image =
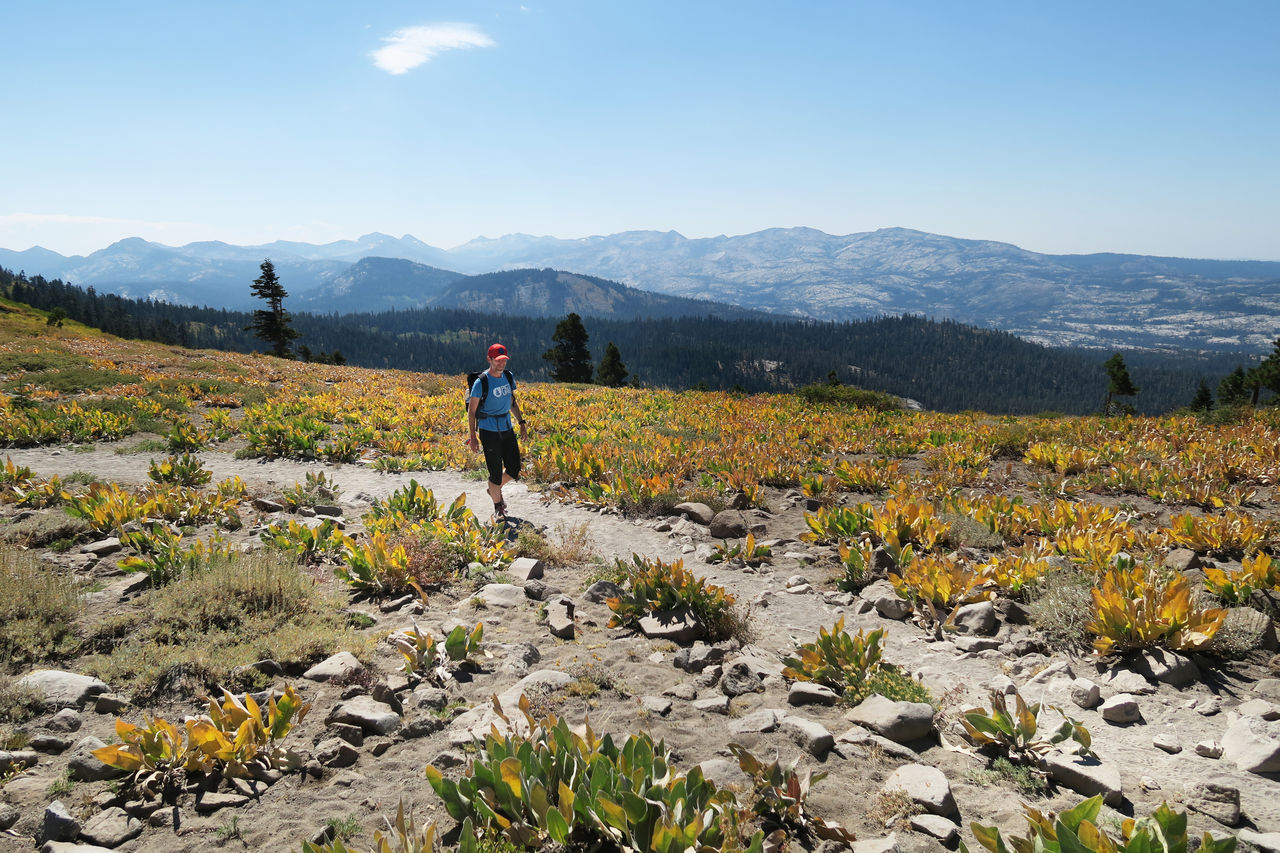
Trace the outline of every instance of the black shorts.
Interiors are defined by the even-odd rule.
[[[488,481],[495,484],[501,484],[504,470],[513,479],[519,479],[521,464],[520,448],[515,430],[510,429],[503,431],[478,430],[479,439],[482,446],[488,471]]]

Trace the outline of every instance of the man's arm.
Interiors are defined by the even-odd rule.
[[[477,413],[480,402],[480,398],[472,396],[468,403],[469,446],[474,451],[478,445],[477,420]]]
[[[514,414],[521,430],[521,436],[523,437],[527,434],[527,429],[523,414],[520,408],[514,390],[511,396],[511,410]]]

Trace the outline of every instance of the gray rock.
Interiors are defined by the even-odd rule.
[[[337,768],[348,767],[357,762],[360,752],[345,740],[339,737],[334,737],[323,741],[316,746],[315,758],[324,766]]]
[[[621,597],[626,594],[624,589],[612,581],[603,580],[593,583],[583,594],[583,598],[591,603],[604,604],[608,599]]]
[[[736,661],[726,668],[720,684],[721,690],[728,696],[732,697],[744,695],[751,693],[763,692],[765,688],[762,680],[745,661]]]
[[[713,713],[727,715],[729,710],[730,697],[723,695],[694,700],[690,705],[696,710],[705,713]]]
[[[874,606],[876,610],[882,617],[892,620],[902,620],[912,612],[912,606],[908,601],[900,597],[887,580],[879,580],[865,587],[860,593],[860,597]]]
[[[655,714],[662,717],[666,717],[672,709],[672,703],[670,699],[664,697],[654,696],[644,696],[641,700],[641,706],[643,710],[651,714]]]
[[[1251,830],[1245,829],[1238,833],[1237,839],[1257,848],[1264,853],[1280,853],[1280,830],[1266,833],[1255,832]]]
[[[954,625],[961,631],[965,633],[984,635],[993,634],[998,624],[994,605],[989,601],[981,601],[959,607],[954,616]]]
[[[883,791],[903,790],[915,802],[931,814],[947,817],[959,814],[948,782],[944,774],[935,767],[919,764],[909,764],[898,768],[887,778],[881,787]]]
[[[1146,678],[1178,688],[1184,687],[1199,680],[1201,675],[1198,666],[1189,658],[1165,649],[1149,649],[1141,652],[1133,661],[1134,670]]]
[[[461,766],[467,763],[467,757],[459,752],[451,750],[445,750],[438,754],[431,764],[439,769],[446,769]]]
[[[554,607],[548,609],[547,620],[547,626],[551,635],[560,639],[571,640],[575,638],[576,627],[574,619],[569,610],[562,607]]]
[[[1227,826],[1235,826],[1240,823],[1242,816],[1240,804],[1240,790],[1225,779],[1210,779],[1196,784],[1187,791],[1185,800],[1187,807],[1206,815]]]
[[[308,669],[302,676],[310,681],[325,682],[333,680],[344,681],[353,676],[364,671],[364,666],[352,653],[343,651],[335,654]]]
[[[729,727],[730,732],[735,734],[772,732],[777,728],[780,716],[777,711],[770,709],[761,709],[734,720],[730,722]]]
[[[1267,721],[1272,721],[1280,719],[1280,709],[1267,700],[1255,698],[1244,702],[1235,708],[1235,712],[1242,716],[1255,716]]]
[[[723,510],[714,515],[709,524],[709,532],[712,537],[718,539],[735,539],[744,538],[750,530],[750,524],[746,516],[740,510]]]
[[[683,502],[673,507],[674,511],[699,524],[706,526],[711,524],[715,516],[714,512],[707,504],[696,502]]]
[[[904,761],[915,763],[920,761],[922,757],[918,753],[906,746],[900,744],[859,725],[854,725],[836,737],[837,748],[848,746],[857,747],[874,747],[889,757]]]
[[[1270,773],[1280,771],[1280,740],[1276,736],[1275,728],[1258,717],[1241,717],[1228,727],[1222,738],[1223,758],[1234,762],[1241,771],[1256,773]]]
[[[544,577],[544,566],[542,560],[523,557],[514,560],[505,572],[510,576],[521,582],[538,579]]]
[[[40,837],[40,841],[74,841],[81,831],[81,825],[70,813],[60,800],[55,800],[45,809]]]
[[[823,760],[835,745],[835,738],[828,729],[819,722],[788,714],[779,722],[779,730],[787,735],[803,749],[816,758]]]
[[[463,603],[483,601],[486,606],[504,608],[510,608],[524,605],[527,600],[522,587],[514,584],[489,583],[483,586],[472,596]]]
[[[84,844],[61,841],[48,841],[41,846],[40,853],[112,853],[111,849],[100,845]],[[167,812],[159,812],[156,814],[167,814]]]
[[[60,754],[71,748],[73,744],[72,739],[66,736],[44,733],[31,736],[27,744],[28,749],[45,754]]]
[[[109,807],[96,815],[84,826],[80,833],[80,837],[94,844],[113,849],[142,834],[144,827],[142,822],[126,813],[123,808]]]
[[[892,833],[886,837],[856,840],[852,845],[850,853],[899,853],[900,849],[896,833]]]
[[[329,733],[334,737],[342,740],[354,747],[362,747],[364,740],[364,734],[360,727],[346,723],[335,722],[328,726]],[[324,763],[323,759],[320,760]]]
[[[449,694],[444,689],[427,686],[422,686],[414,690],[407,699],[406,703],[409,708],[424,709],[435,711],[444,709],[449,704]]]
[[[79,674],[54,670],[38,670],[18,680],[16,686],[30,690],[40,695],[47,706],[54,707],[82,707],[95,697],[109,691],[108,685],[96,678]]]
[[[119,715],[131,706],[131,702],[125,697],[109,693],[104,693],[96,697],[93,708],[95,713],[105,715]]]
[[[1156,692],[1157,687],[1140,674],[1131,670],[1118,668],[1110,671],[1107,686],[1113,693],[1126,693],[1134,695],[1148,695]]]
[[[81,739],[75,746],[68,761],[68,770],[71,778],[77,781],[94,782],[117,778],[127,775],[125,771],[106,764],[92,754],[92,750],[101,749],[107,745],[96,737],[89,736]]]
[[[692,642],[705,636],[706,631],[705,626],[689,608],[680,608],[675,610],[652,613],[638,620],[640,629],[645,636],[652,639],[665,640],[679,644]]]
[[[705,778],[720,787],[738,786],[744,789],[751,789],[751,779],[741,768],[737,761],[720,758],[715,758],[701,762],[698,766]]]
[[[1163,562],[1165,567],[1180,573],[1200,568],[1202,564],[1196,552],[1190,549],[1182,548],[1177,548],[1170,551]]]
[[[237,808],[245,805],[249,802],[249,798],[242,794],[234,793],[205,792],[198,795],[195,804],[195,809],[198,813],[207,814],[226,808]]]
[[[14,806],[5,802],[0,802],[0,832],[10,829],[16,823],[20,816],[20,814]]]
[[[1109,764],[1104,765],[1096,759],[1053,752],[1044,757],[1043,768],[1051,780],[1087,797],[1102,795],[1106,804],[1113,806],[1119,805],[1123,798],[1121,778],[1118,769]]]
[[[937,839],[945,846],[950,846],[959,836],[959,827],[949,818],[933,814],[913,815],[910,819],[911,828]]]
[[[1224,749],[1220,742],[1213,740],[1207,740],[1196,743],[1194,750],[1198,756],[1213,759],[1220,759],[1223,755]]]
[[[259,497],[252,500],[252,504],[254,508],[266,513],[276,513],[284,511],[285,507],[281,503],[264,498]]]
[[[758,676],[763,680],[771,678],[781,678],[784,667],[780,659],[777,655],[753,645],[748,645],[743,647],[735,657],[728,659],[728,666],[744,663]]]
[[[1000,598],[993,603],[998,617],[1001,622],[1011,625],[1030,625],[1030,612],[1026,606],[1016,601],[1006,598]]]
[[[662,695],[671,697],[685,701],[691,701],[695,699],[697,695],[697,687],[691,682],[681,682],[664,689]]]
[[[1254,695],[1259,697],[1266,698],[1276,701],[1280,701],[1280,679],[1274,678],[1263,678],[1254,683],[1253,688]]]
[[[330,712],[326,720],[327,723],[339,722],[357,726],[367,734],[388,735],[394,733],[402,724],[401,718],[389,705],[377,701],[370,696],[360,695],[339,703]]]
[[[840,698],[832,689],[821,684],[797,681],[792,683],[788,693],[788,703],[793,706],[816,705],[833,706],[839,702]]]
[[[678,649],[673,659],[673,665],[677,668],[690,673],[699,673],[711,665],[723,663],[726,653],[725,648],[709,645],[702,642],[696,642],[691,647]]]
[[[973,653],[1001,648],[1002,643],[999,639],[992,637],[970,636],[957,636],[953,642],[959,651],[966,653]]]
[[[1105,701],[1099,709],[1103,719],[1110,723],[1122,725],[1138,722],[1142,720],[1141,712],[1136,698],[1128,694],[1118,694]]]
[[[88,554],[99,558],[107,556],[121,551],[123,547],[121,541],[115,537],[110,537],[105,539],[84,545],[81,549],[81,553]]]
[[[39,761],[39,756],[35,750],[5,750],[0,752],[0,775],[8,772],[14,768],[25,768],[35,766]]]
[[[863,726],[898,743],[907,743],[928,736],[933,730],[933,707],[926,703],[916,703],[891,700],[875,693],[845,714],[845,719]]]
[[[575,681],[574,677],[563,671],[548,669],[541,669],[530,673],[515,684],[499,695],[499,701],[505,710],[514,711],[518,706],[520,697],[528,693],[548,692],[562,688]]]
[[[1152,745],[1156,748],[1161,750],[1169,754],[1176,754],[1181,752],[1183,748],[1179,739],[1175,731],[1168,730],[1164,732],[1158,733],[1153,737]]]
[[[312,507],[316,516],[332,519],[341,518],[344,514],[341,506],[334,504],[317,504]]]
[[[69,733],[78,731],[82,724],[81,714],[72,708],[64,708],[55,714],[45,725],[48,730],[56,732]]]
[[[1085,678],[1074,678],[1070,684],[1069,689],[1069,694],[1072,702],[1082,709],[1089,710],[1097,707],[1101,700],[1100,688],[1093,682]]]

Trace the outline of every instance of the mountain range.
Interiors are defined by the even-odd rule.
[[[321,245],[281,241],[250,247],[207,241],[174,248],[130,237],[87,256],[66,257],[37,247],[21,252],[0,249],[0,266],[131,296],[233,308],[254,307],[248,289],[262,259],[270,256],[296,310],[349,311],[451,304],[479,308],[486,298],[497,310],[545,314],[576,309],[583,316],[653,311],[717,313],[727,309],[704,300],[782,315],[832,321],[911,313],[999,329],[1042,343],[1117,348],[1166,348],[1262,352],[1280,335],[1280,262],[1184,259],[1122,254],[1054,255],[1032,252],[1007,243],[961,239],[902,228],[835,236],[810,228],[777,228],[739,236],[690,239],[675,232],[637,231],[575,239],[515,235],[477,239],[445,251],[408,236],[397,238],[377,233]],[[465,276],[522,270],[523,298],[502,293],[503,278],[459,287]],[[616,296],[627,289],[703,301],[683,304]],[[611,284],[612,297],[598,291],[601,281]],[[571,272],[532,276],[536,270]]]

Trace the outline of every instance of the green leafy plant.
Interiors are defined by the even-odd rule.
[[[751,777],[753,788],[753,810],[765,823],[765,828],[778,827],[793,835],[812,836],[851,843],[856,840],[853,834],[834,822],[829,823],[810,813],[805,803],[810,787],[826,777],[827,773],[807,771],[801,774],[796,771],[796,761],[784,767],[776,760],[766,764],[740,745],[732,743],[727,747],[738,760],[740,768]]]
[[[994,689],[990,693],[991,709],[973,708],[963,711],[959,721],[968,740],[980,749],[991,751],[1015,763],[1032,764],[1058,744],[1071,739],[1076,745],[1076,753],[1091,756],[1091,736],[1087,729],[1056,706],[1049,706],[1063,717],[1063,722],[1048,738],[1038,737],[1038,717],[1041,707],[1039,703],[1028,706],[1019,692],[1014,691],[1014,710],[1009,712],[1006,693]]]
[[[637,625],[640,619],[652,613],[688,608],[707,626],[709,635],[719,638],[731,632],[732,610],[737,599],[721,587],[707,584],[704,578],[698,578],[684,568],[682,559],[667,563],[659,559],[650,560],[633,553],[632,564],[616,559],[617,567],[628,572],[627,589],[623,596],[608,599],[607,604],[613,613],[609,623],[610,627]]]
[[[758,566],[771,560],[771,549],[767,546],[757,544],[753,533],[748,533],[744,541],[730,545],[726,539],[715,546],[713,552],[707,559],[708,563],[728,562],[735,559],[740,559],[749,566]]]
[[[260,535],[261,540],[268,545],[295,554],[301,563],[314,564],[338,557],[345,549],[354,545],[352,539],[339,530],[333,519],[327,519],[315,525],[301,523],[290,518],[284,525],[273,523]]]
[[[234,550],[217,535],[208,540],[197,540],[192,544],[184,546],[184,535],[157,524],[149,530],[132,532],[121,537],[122,542],[140,553],[120,561],[119,567],[126,572],[146,572],[153,586],[161,586],[187,574],[191,574],[205,569],[215,560],[230,561],[234,555]]]
[[[288,508],[295,511],[301,507],[311,507],[321,503],[332,501],[336,499],[341,490],[333,480],[329,479],[323,471],[317,472],[308,472],[305,477],[305,483],[295,483],[293,487],[285,490],[282,494],[285,503]]]
[[[152,460],[149,466],[148,477],[156,483],[167,483],[190,487],[204,485],[212,480],[212,472],[204,468],[200,459],[188,452],[163,459],[158,462]]]
[[[671,770],[669,753],[662,741],[654,743],[648,734],[631,735],[620,747],[608,735],[599,739],[588,724],[576,735],[563,720],[549,717],[538,725],[528,713],[527,698],[520,703],[530,735],[499,734],[495,727],[462,778],[452,781],[431,765],[426,776],[450,815],[460,821],[472,821],[480,829],[494,828],[513,843],[533,848],[549,840],[555,843],[592,846],[602,844],[655,853],[680,853],[689,849],[760,852],[764,834],[758,832],[744,843],[734,795],[705,779],[697,767],[682,775]]]
[[[826,685],[842,695],[845,701],[855,704],[875,693],[900,701],[928,702],[930,697],[927,688],[882,659],[885,629],[877,629],[868,634],[861,629],[856,636],[850,636],[844,629],[844,618],[840,617],[831,629],[820,628],[817,642],[801,645],[793,655],[784,659],[783,676],[798,681],[809,681]]]
[[[1181,575],[1168,579],[1162,578],[1141,566],[1118,565],[1106,572],[1091,594],[1094,605],[1094,618],[1086,628],[1096,636],[1094,647],[1099,655],[1159,646],[1175,650],[1194,650],[1204,647],[1222,626],[1227,612],[1219,608],[1200,608],[1192,601],[1190,581]]]
[[[1165,802],[1151,815],[1136,819],[1126,819],[1122,822],[1120,839],[1113,838],[1097,824],[1104,799],[1099,794],[1056,816],[1046,815],[1029,805],[1024,805],[1029,834],[1005,839],[998,828],[972,823],[971,828],[977,841],[992,853],[1031,853],[1189,853],[1186,812],[1174,812]],[[1206,853],[1234,853],[1237,841],[1235,837],[1214,838],[1205,831],[1197,849]],[[961,841],[961,853],[968,853],[968,847]]]
[[[483,634],[483,623],[477,623],[471,631],[460,625],[451,630],[442,643],[438,643],[429,633],[422,632],[415,623],[412,628],[389,638],[405,659],[404,671],[411,679],[430,680],[439,685],[453,679],[451,667],[468,663],[476,655],[480,653]]]

